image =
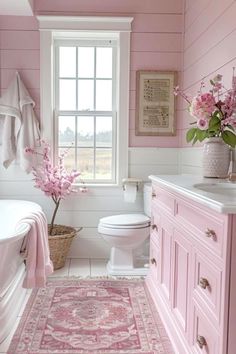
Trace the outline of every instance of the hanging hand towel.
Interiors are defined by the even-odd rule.
[[[2,142],[3,164],[6,169],[18,155],[21,168],[28,173],[31,169],[34,156],[31,154],[25,154],[25,147],[35,148],[39,143],[40,135],[38,122],[33,109],[35,104],[20,78],[19,74],[17,72],[15,77],[4,94],[0,99],[0,114],[4,115],[4,119],[2,137]]]
[[[3,164],[6,169],[16,157],[16,153],[17,137],[19,133],[22,121],[19,106],[19,99],[17,79],[16,77],[11,83],[8,89],[0,99],[0,114],[4,116],[4,120],[2,130],[2,154]]]

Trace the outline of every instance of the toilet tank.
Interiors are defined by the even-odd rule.
[[[152,192],[152,187],[151,183],[145,183],[143,188],[143,192],[144,208],[144,212],[147,216],[151,217],[151,210]]]

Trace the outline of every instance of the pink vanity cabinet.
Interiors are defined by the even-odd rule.
[[[153,182],[152,207],[152,218],[150,248],[150,269],[147,279],[147,285],[173,344],[176,353],[183,354],[199,353],[210,354],[236,354],[236,216],[217,212],[186,195],[179,193],[173,189],[157,182]]]

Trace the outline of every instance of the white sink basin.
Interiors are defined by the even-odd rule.
[[[194,187],[200,190],[205,191],[209,193],[217,194],[221,195],[230,196],[235,196],[236,198],[236,183],[228,182],[214,182],[210,183],[203,183],[195,184]]]

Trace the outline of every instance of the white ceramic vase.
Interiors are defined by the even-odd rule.
[[[203,176],[206,177],[223,178],[227,177],[229,168],[230,160],[230,147],[223,142],[222,138],[216,137],[206,139],[203,149]]]

